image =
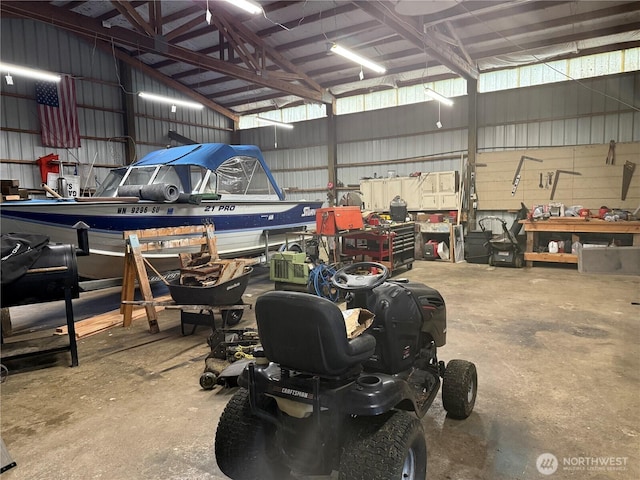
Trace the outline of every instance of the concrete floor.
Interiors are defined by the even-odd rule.
[[[439,351],[441,359],[464,358],[477,363],[480,390],[473,415],[463,422],[446,418],[439,398],[423,420],[427,438],[429,479],[471,480],[560,479],[640,479],[640,305],[640,277],[583,275],[574,268],[537,267],[530,269],[491,268],[484,265],[416,262],[412,271],[397,273],[440,289],[448,305],[448,344]],[[201,391],[198,381],[208,351],[205,328],[200,327],[194,336],[180,336],[177,311],[161,313],[159,334],[149,335],[146,321],[137,321],[130,329],[118,328],[79,341],[80,367],[68,368],[69,354],[59,354],[47,363],[12,372],[1,390],[1,435],[18,466],[2,474],[3,480],[170,479],[223,479],[211,449],[218,417],[234,390]],[[554,453],[561,466],[550,476],[540,474],[535,463],[542,453]],[[253,277],[245,298],[252,304],[259,293],[272,287],[264,272]],[[253,311],[248,311],[240,326],[254,325]],[[594,466],[595,462],[614,462],[615,468]],[[37,311],[46,313],[48,304],[42,304]]]

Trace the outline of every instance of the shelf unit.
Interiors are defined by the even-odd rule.
[[[445,242],[449,248],[449,262],[455,262],[454,253],[454,235],[453,224],[446,222],[431,223],[429,222],[416,222],[417,230],[420,234],[421,243],[419,251],[424,252],[424,244],[429,240],[436,240]]]

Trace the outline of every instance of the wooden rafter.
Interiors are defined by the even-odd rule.
[[[357,6],[350,4],[338,5],[329,13],[325,12],[321,12],[297,18],[279,25],[275,25],[256,32],[257,36],[262,39],[281,31],[283,26],[286,28],[294,28],[303,23],[306,25],[315,22],[326,20],[331,17],[341,15],[357,9]],[[188,40],[209,33],[205,28],[196,30],[186,29],[184,31],[172,36],[171,40],[175,40],[178,42]],[[197,6],[193,6],[186,9],[182,10],[173,14],[171,21],[190,15],[201,9]],[[207,55],[220,49],[218,45],[198,50],[198,52]],[[155,68],[164,68],[176,62],[170,60],[165,60],[152,65]],[[188,76],[193,75],[198,73],[197,69],[190,71],[181,73],[181,75]],[[169,16],[166,16],[164,22],[169,23]],[[290,6],[292,2],[287,2],[287,6]],[[276,50],[281,51],[278,47]]]
[[[373,17],[396,32],[406,40],[419,47],[428,49],[431,55],[438,59],[441,63],[456,73],[466,78],[477,79],[479,74],[478,70],[465,59],[459,55],[448,45],[438,41],[428,34],[422,31],[422,26],[414,18],[405,16],[398,14],[384,2],[376,1],[365,1],[359,0],[354,2],[359,7]]]
[[[106,28],[97,20],[72,12],[68,12],[49,4],[38,4],[34,6],[34,2],[2,1],[0,7],[2,12],[45,22],[51,25],[69,30],[76,35],[93,40],[102,40],[111,42],[144,52],[154,53],[170,59],[215,71],[252,83],[310,100],[324,102],[329,100],[326,92],[308,88],[304,86],[275,79],[266,79],[255,72],[209,56],[203,55],[167,42],[162,42],[162,51],[158,50],[156,39],[122,27],[114,26]]]
[[[172,41],[177,37],[199,25],[203,22],[203,17],[199,16],[186,22],[180,26],[169,32],[164,36],[167,41]]]
[[[151,0],[148,2],[149,22],[151,27],[156,35],[162,35],[163,32],[162,29],[163,24],[162,11],[161,7],[162,3],[160,0]]]
[[[233,29],[246,41],[253,45],[258,50],[262,50],[267,57],[285,71],[293,72],[299,75],[302,81],[322,95],[326,95],[324,88],[293,63],[277,51],[264,43],[260,37],[241,24],[229,21],[227,13],[219,11],[222,9],[216,8],[216,14],[226,19],[228,25],[233,25]]]
[[[138,32],[152,36],[156,35],[152,27],[137,11],[130,3],[122,0],[113,0],[111,2],[114,6]]]
[[[218,29],[227,40],[233,49],[240,57],[247,67],[255,71],[261,70],[258,60],[254,56],[249,50],[243,40],[228,21],[227,18],[221,15],[214,15],[212,21]]]
[[[96,20],[101,21],[100,22],[109,20],[120,15],[120,14],[119,10],[115,9],[113,9],[109,11],[97,17],[96,16]],[[132,7],[136,8],[139,6],[143,5],[147,2],[140,0],[136,0],[138,1],[130,2]]]
[[[467,51],[463,43],[457,33],[451,22],[445,22],[446,27],[453,38],[456,42],[457,46],[460,51],[464,56],[469,63],[473,65],[474,63],[471,57]]]
[[[110,43],[100,40],[95,43],[98,47],[110,55],[113,54],[119,59],[171,88],[182,93],[196,101],[201,103],[210,109],[219,113],[235,122],[238,122],[238,115],[214,102],[210,99],[198,93],[192,89],[166,76],[135,58],[118,49],[112,49]]]

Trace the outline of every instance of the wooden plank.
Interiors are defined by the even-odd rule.
[[[135,283],[136,273],[134,263],[129,245],[127,245],[127,251],[125,254],[125,260],[123,284],[121,292],[121,304],[120,311],[123,315],[123,325],[126,327],[130,326],[132,318],[132,307],[124,304],[124,300],[133,300],[135,293]]]
[[[123,232],[123,238],[126,239],[135,234],[139,239],[146,239],[156,237],[179,236],[194,235],[199,233],[202,234],[205,230],[204,224],[200,226],[165,227],[161,228],[127,231]]]
[[[240,260],[238,260],[238,266],[236,269],[232,278],[233,279],[237,278],[243,275],[245,270],[245,265],[244,261]]]
[[[525,261],[536,261],[544,262],[561,263],[569,263],[576,264],[578,263],[578,259],[577,255],[573,254],[565,253],[554,253],[556,254],[548,253],[526,252],[524,254]]]
[[[140,243],[140,252],[146,252],[153,251],[172,248],[170,249],[186,248],[194,246],[201,246],[206,244],[206,239],[203,237],[191,237],[187,238],[168,240],[153,242]]]
[[[212,259],[217,260],[219,259],[219,253],[218,255],[217,245],[214,226],[213,224],[208,224],[205,233],[206,242],[209,254],[211,255]]]
[[[181,274],[183,275],[188,274],[192,274],[198,276],[204,276],[219,273],[223,266],[219,264],[206,264],[201,266],[195,267],[186,267],[181,269]]]
[[[81,321],[75,322],[76,338],[83,338],[92,335],[116,326],[123,326],[123,320],[119,310],[113,310]],[[133,320],[138,320],[146,317],[146,313],[145,309],[138,309],[133,312],[132,317]],[[163,302],[166,303],[171,296],[166,295],[157,299],[158,306],[157,311],[161,311],[164,309]],[[66,335],[68,332],[68,327],[65,325],[55,329],[55,335]],[[128,305],[133,308],[132,304]]]
[[[225,265],[218,279],[218,284],[221,284],[234,278],[234,275],[239,266],[239,262],[232,261]]]
[[[597,219],[585,220],[587,219],[565,220],[572,217],[558,217],[558,220],[527,221],[522,222],[526,232],[532,231],[535,232],[556,232],[579,233],[606,233],[635,234],[640,233],[640,221],[630,221],[608,222]]]
[[[129,238],[129,243],[131,250],[131,254],[134,261],[136,274],[137,272],[138,285],[144,299],[149,301],[153,300],[153,296],[146,271],[146,268],[142,256],[138,239],[136,235],[131,235]],[[159,333],[159,328],[157,320],[157,313],[153,305],[145,305],[149,325],[150,333]]]

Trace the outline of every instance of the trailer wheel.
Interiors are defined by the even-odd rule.
[[[231,327],[235,326],[239,323],[243,316],[244,310],[240,309],[233,309],[229,310],[225,310],[222,312],[223,318],[223,322],[227,327]]]
[[[225,325],[228,327],[232,327],[237,325],[243,317],[244,309],[229,309],[227,310],[222,310],[223,325]],[[235,304],[238,305],[244,305],[242,298]]]
[[[427,462],[427,453],[425,435],[421,422],[414,416],[405,411],[393,411],[389,413],[374,417],[363,416],[351,419],[347,426],[348,430],[341,454],[339,476],[339,480],[422,480],[426,478]]]
[[[442,394],[443,406],[450,416],[457,419],[463,419],[468,417],[473,410],[477,394],[477,372],[474,364],[464,360],[451,360],[446,367],[443,379]]]
[[[218,425],[215,438],[215,453],[218,466],[223,473],[234,480],[254,480],[258,479],[271,480],[290,479],[289,471],[280,460],[279,456],[274,447],[274,429],[272,425],[264,422],[252,415],[249,398],[249,393],[247,389],[241,388],[234,395],[228,403],[221,416]]]

